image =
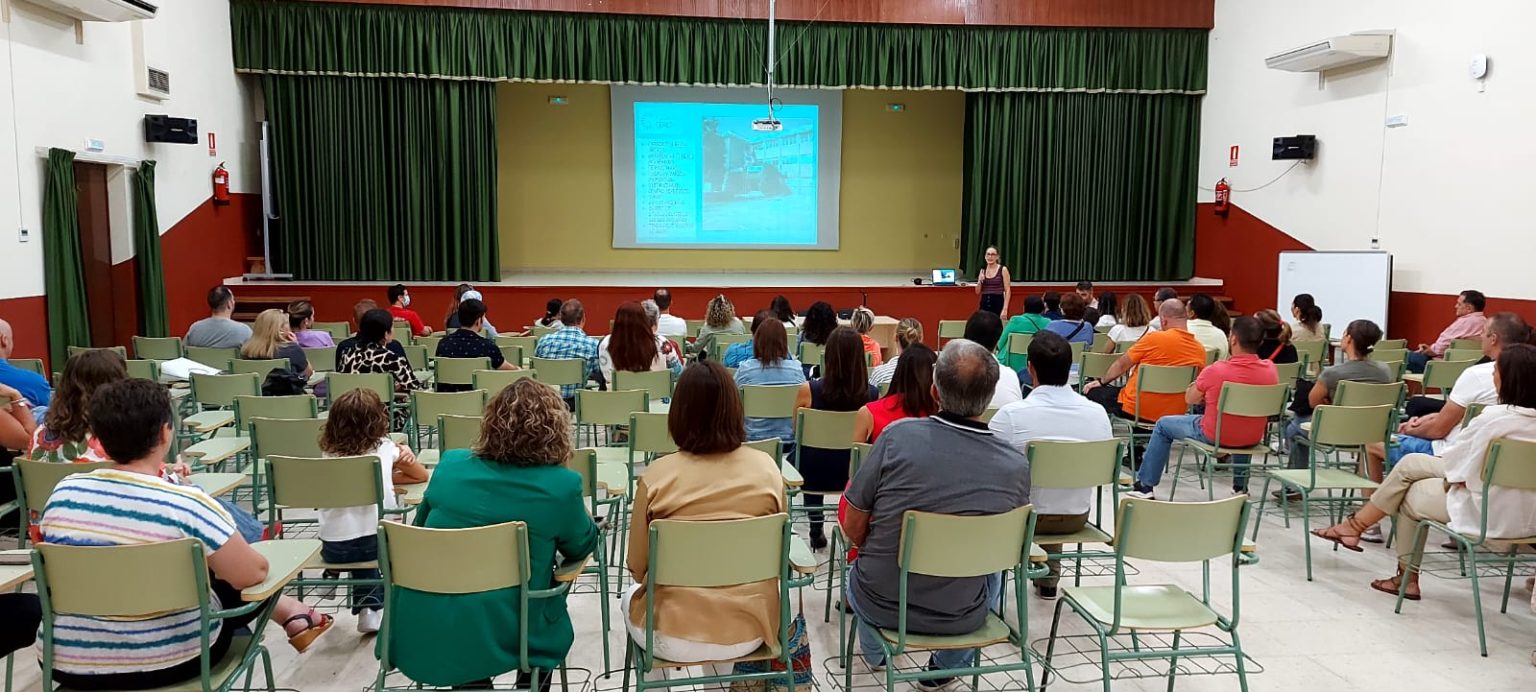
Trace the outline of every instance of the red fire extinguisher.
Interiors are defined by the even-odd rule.
[[[229,174],[223,162],[221,162],[214,171],[212,175],[213,187],[213,203],[216,205],[227,205],[230,203],[229,188]]]
[[[1224,177],[1215,185],[1214,192],[1214,210],[1216,214],[1223,217],[1227,216],[1229,208],[1231,191],[1231,187]]]

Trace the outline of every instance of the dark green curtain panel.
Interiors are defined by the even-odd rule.
[[[73,166],[75,157],[73,152],[55,148],[50,150],[45,173],[44,205],[42,214],[46,303],[50,357],[54,368],[61,369],[67,358],[67,347],[92,345],[85,303],[86,298],[80,243],[77,206],[78,196]]]
[[[757,85],[765,82],[766,22],[712,19],[251,0],[235,0],[231,6],[234,63],[241,72],[299,75],[401,76],[498,81],[557,81],[691,85]],[[1111,90],[1204,91],[1206,80],[1207,31],[1198,30],[1094,29],[784,22],[779,29],[780,65],[775,82],[790,86],[994,90]]]
[[[139,292],[139,334],[150,337],[164,337],[169,335],[164,273],[155,191],[155,161],[142,161],[133,179],[133,193],[134,199],[133,222],[136,280]]]
[[[275,200],[281,227],[273,236],[275,269],[303,280],[397,281],[494,281],[500,279],[496,219],[496,153],[494,84],[483,82],[419,79],[268,76],[263,82],[267,114],[272,129]],[[349,42],[336,36],[336,47]]]
[[[970,273],[980,269],[985,247],[996,244],[1015,281],[1125,280],[1130,281],[1184,280],[1193,275],[1194,221],[1200,110],[1199,96],[1159,94],[1023,93],[980,93],[967,96],[966,165],[962,233],[962,266]]]

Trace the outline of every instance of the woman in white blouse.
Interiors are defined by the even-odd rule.
[[[672,342],[656,334],[658,316],[649,314],[640,302],[628,301],[619,306],[616,312],[611,334],[602,338],[599,344],[599,365],[606,382],[613,383],[615,371],[638,372],[672,370],[675,374],[681,371],[680,357]]]
[[[1463,430],[1439,457],[1413,453],[1402,458],[1362,509],[1346,518],[1343,523],[1313,531],[1314,535],[1359,553],[1359,534],[1388,516],[1397,515],[1395,547],[1401,560],[1397,576],[1372,581],[1374,589],[1395,595],[1403,575],[1401,564],[1423,544],[1414,544],[1415,531],[1420,518],[1446,523],[1453,531],[1475,536],[1481,531],[1484,463],[1490,443],[1500,439],[1536,441],[1536,346],[1517,344],[1504,347],[1495,365],[1494,378],[1500,404],[1489,406]],[[1520,538],[1536,535],[1536,491],[1498,487],[1488,489],[1487,539]],[[1407,575],[1406,599],[1420,600],[1417,572]]]

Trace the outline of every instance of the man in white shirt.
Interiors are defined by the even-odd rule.
[[[1216,351],[1218,361],[1228,358],[1228,335],[1212,323],[1217,310],[1225,310],[1213,298],[1206,294],[1201,293],[1193,296],[1188,302],[1188,320],[1186,329],[1207,349]]]
[[[654,292],[653,299],[659,310],[657,321],[657,333],[662,336],[685,336],[687,332],[687,325],[684,319],[671,315],[669,311],[672,299],[669,289],[661,288]]]
[[[1171,287],[1163,287],[1158,289],[1151,304],[1155,313],[1165,301],[1178,298],[1178,294],[1177,290]],[[1160,331],[1162,328],[1160,317],[1155,315],[1149,324],[1150,331]]]
[[[994,353],[1003,330],[1003,325],[999,315],[978,309],[966,322],[963,338],[977,343]],[[1022,399],[1023,395],[1018,374],[1013,368],[999,368],[997,384],[989,408],[999,408]]]
[[[1105,409],[1066,386],[1073,363],[1071,345],[1064,339],[1051,331],[1036,334],[1028,349],[1027,369],[1035,385],[1027,398],[1000,408],[988,426],[1001,439],[1027,455],[1027,445],[1033,440],[1096,441],[1113,439],[1110,420]],[[1042,542],[1051,535],[1065,535],[1081,530],[1087,522],[1094,494],[1093,489],[1063,489],[1033,488],[1031,498],[1037,516],[1036,539],[1043,549],[1054,556],[1060,553],[1062,545]],[[1050,576],[1035,581],[1037,595],[1046,600],[1055,600],[1060,572],[1059,559],[1050,559]]]

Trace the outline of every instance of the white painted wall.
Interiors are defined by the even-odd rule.
[[[1529,174],[1536,157],[1536,135],[1531,130],[1536,104],[1536,3],[1519,0],[1448,2],[1441,0],[1217,0],[1215,29],[1211,34],[1209,94],[1204,103],[1201,152],[1201,200],[1211,199],[1209,188],[1225,175],[1237,190],[1234,203],[1316,249],[1367,249],[1374,235],[1395,258],[1395,290],[1451,294],[1471,287],[1499,297],[1536,299],[1530,268],[1536,249],[1536,183]],[[1266,70],[1263,57],[1327,36],[1374,29],[1396,29],[1394,54],[1390,61],[1330,72],[1321,88],[1316,74]],[[1272,137],[1312,133],[1319,137],[1319,156],[1260,191],[1242,192],[1272,181],[1292,163],[1269,160]],[[1467,63],[1476,52],[1490,55],[1491,68],[1483,92],[1467,74]],[[1233,143],[1242,146],[1240,167],[1228,168],[1228,150]],[[1385,129],[1387,115],[1407,115],[1407,127]]]
[[[56,147],[82,151],[86,137],[105,140],[107,156],[157,160],[157,204],[162,233],[211,197],[210,172],[221,161],[228,163],[235,192],[259,191],[256,132],[249,96],[233,71],[227,1],[223,0],[158,0],[159,15],[143,25],[150,56],[171,73],[173,98],[162,103],[137,96],[130,24],[84,23],[84,44],[77,44],[73,21],[18,0],[12,0],[9,24],[0,23],[0,298],[43,295],[41,217],[43,160],[36,154],[36,147]],[[202,142],[197,145],[146,144],[141,121],[144,113],[160,113],[197,119]],[[113,225],[114,249],[130,248],[131,229]],[[218,157],[208,157],[206,132],[217,134]],[[18,228],[31,229],[31,242],[18,242]]]

